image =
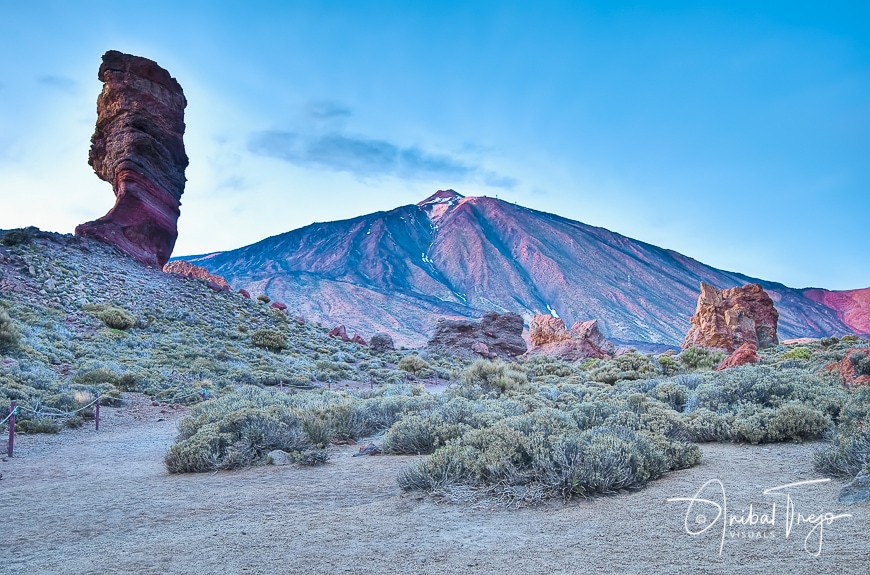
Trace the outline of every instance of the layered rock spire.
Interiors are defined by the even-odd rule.
[[[111,50],[104,54],[98,77],[105,84],[97,100],[97,121],[89,156],[89,163],[100,178],[112,184],[116,199],[114,207],[103,217],[76,227],[76,235],[90,237],[113,245],[143,264],[161,267],[169,260],[176,241],[180,202],[186,180],[185,171],[188,161],[183,142],[185,109],[187,102],[180,85],[168,72],[152,60]]]

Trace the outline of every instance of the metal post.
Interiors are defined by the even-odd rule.
[[[95,405],[95,430],[99,432],[100,418],[100,397],[102,396],[98,392]]]
[[[13,457],[14,451],[14,437],[15,421],[15,417],[17,410],[17,402],[14,400],[12,400],[10,406],[10,415],[8,421],[9,429],[8,446],[7,453],[9,458]]]

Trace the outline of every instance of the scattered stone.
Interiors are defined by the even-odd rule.
[[[486,344],[490,357],[500,357],[504,359],[513,359],[527,351],[527,346],[522,337],[524,322],[519,314],[500,314],[490,311],[479,321],[468,319],[455,320],[444,318],[437,319],[435,330],[427,345],[432,349],[451,352],[471,358],[478,354],[472,348],[475,342]]]
[[[290,454],[282,450],[274,450],[268,453],[268,460],[272,465],[281,466],[290,464],[292,461]]]
[[[12,358],[4,358],[0,363],[3,367],[8,368],[12,368],[17,366],[18,365],[18,361]]]
[[[287,308],[286,304],[279,302],[272,302],[270,305],[271,308],[276,309],[280,311],[285,311]]]
[[[778,344],[777,333],[778,313],[771,298],[759,284],[750,284],[721,291],[711,285],[702,282],[695,314],[690,319],[691,327],[682,345],[683,349],[694,346],[723,349],[730,353],[747,342],[758,350]]]
[[[717,371],[752,363],[758,363],[758,358],[755,347],[749,343],[744,343],[720,363],[715,369]]]
[[[395,349],[392,337],[388,334],[380,331],[372,336],[369,342],[369,346],[372,351],[376,353],[382,353],[388,351],[392,351]]]
[[[479,341],[475,341],[471,346],[471,350],[476,353],[486,358],[491,358],[491,353],[488,346],[484,343]]]
[[[114,246],[142,264],[162,268],[171,255],[178,234],[177,227],[188,159],[183,145],[184,112],[187,102],[180,85],[167,71],[151,60],[111,50],[103,55],[98,77],[105,85],[97,100],[97,121],[89,156],[89,163],[100,178],[112,184],[116,199],[114,207],[102,218],[79,225],[75,231],[76,235],[89,237]]]
[[[354,457],[361,456],[372,456],[381,454],[381,451],[379,447],[373,443],[371,443],[365,446],[361,446],[358,453],[353,454]]]
[[[222,286],[221,286],[215,282],[214,281],[208,280],[206,284],[208,288],[214,291],[219,292],[224,291]]]
[[[296,316],[294,319],[298,325],[305,325],[305,320],[304,318],[300,316]]]
[[[239,288],[238,293],[247,299],[250,299],[251,297],[250,293],[246,290],[244,289],[240,289]]]

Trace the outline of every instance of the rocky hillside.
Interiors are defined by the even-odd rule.
[[[439,192],[419,203],[342,221],[312,224],[233,251],[184,258],[226,278],[235,289],[244,288],[255,294],[263,293],[286,302],[297,313],[327,324],[342,324],[365,335],[384,330],[406,345],[421,345],[433,330],[436,317],[479,317],[488,311],[521,313],[528,322],[537,312],[558,315],[568,324],[597,318],[603,334],[621,344],[675,346],[684,338],[697,300],[700,281],[724,288],[759,282],[776,302],[780,317],[780,335],[784,338],[870,332],[870,322],[850,322],[850,312],[827,303],[823,289],[807,293],[779,284],[716,269],[678,253],[640,242],[610,231],[488,197],[464,197],[450,190]]]

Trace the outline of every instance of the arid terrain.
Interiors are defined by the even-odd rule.
[[[823,513],[852,514],[824,526],[822,550],[817,557],[802,549],[812,526],[796,523],[786,539],[785,500],[761,493],[767,488],[818,478],[812,469],[813,443],[761,445],[705,444],[700,466],[670,474],[639,491],[518,510],[437,503],[431,498],[401,492],[395,481],[396,472],[415,457],[352,457],[356,446],[334,447],[331,460],[321,467],[269,466],[206,474],[169,475],[162,462],[183,411],[154,405],[144,396],[126,393],[127,408],[105,408],[100,432],[89,426],[52,435],[19,435],[14,458],[0,462],[0,493],[4,518],[0,536],[0,561],[4,572],[50,573],[519,573],[867,573],[866,537],[870,506],[838,504],[839,481],[793,488],[793,510],[804,515]],[[693,496],[706,481],[716,478],[725,485],[729,515],[744,515],[750,504],[759,517],[777,501],[775,524],[764,539],[726,538],[720,555],[721,522],[700,536],[689,536],[683,527],[687,503],[667,502],[669,498]],[[699,505],[688,518],[691,529],[709,509]],[[811,538],[807,546],[816,552],[819,539]],[[746,534],[760,529],[740,527]],[[711,490],[703,496],[716,499]]]

